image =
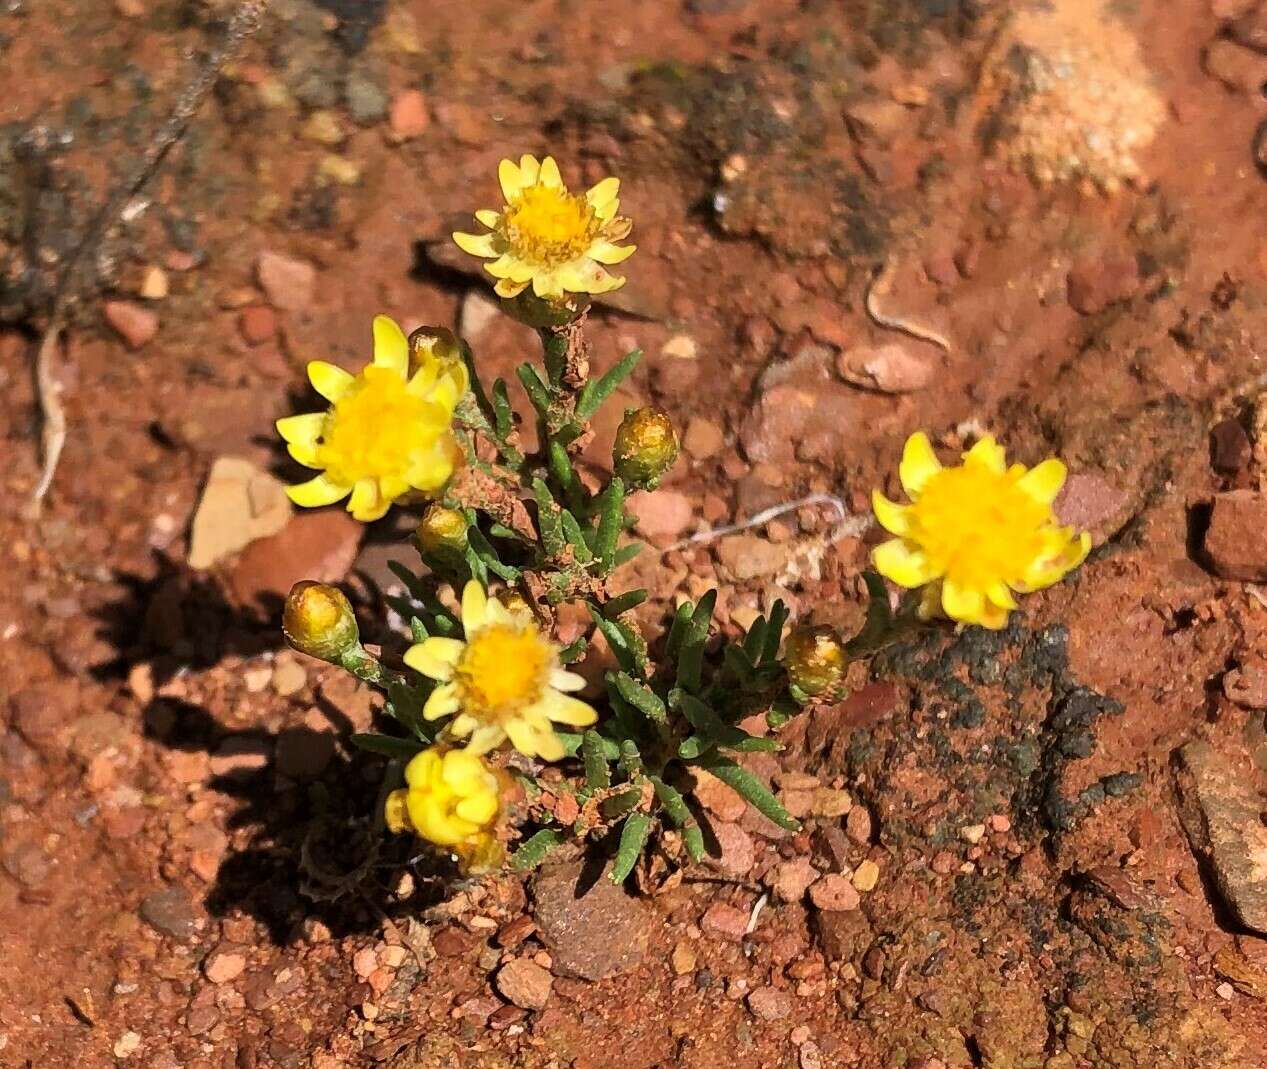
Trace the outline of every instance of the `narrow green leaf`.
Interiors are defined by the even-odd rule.
[[[564,445],[555,438],[549,442],[547,456],[551,476],[565,494],[568,501],[573,503],[580,487],[580,483]]]
[[[725,723],[712,708],[689,693],[676,690],[669,696],[673,707],[681,711],[693,728],[706,740],[739,752],[772,752],[781,749],[781,744],[775,739],[753,736],[732,725]]]
[[[868,594],[868,602],[865,621],[860,631],[846,645],[847,652],[854,654],[868,652],[879,647],[894,625],[887,589],[882,578],[875,571],[863,571],[862,575]]]
[[[617,549],[614,558],[612,568],[618,568],[633,559],[641,553],[645,547],[642,543],[636,542],[631,542]]]
[[[531,364],[523,363],[516,370],[517,375],[531,403],[543,420],[547,420],[550,410],[550,395],[546,385],[535,368]]]
[[[678,755],[684,760],[694,760],[715,747],[713,742],[698,734],[691,734],[679,744]]]
[[[424,748],[424,744],[419,741],[372,733],[355,733],[349,737],[352,744],[363,750],[383,756],[404,761],[408,761]]]
[[[687,632],[694,609],[693,603],[688,600],[683,602],[678,608],[673,619],[666,642],[666,653],[669,659],[675,659],[679,653]]]
[[[642,775],[642,758],[637,745],[632,739],[625,739],[620,742],[620,755],[618,760],[621,768],[631,780]]]
[[[622,697],[656,724],[667,724],[667,711],[664,702],[647,686],[634,679],[624,671],[609,673],[609,678]]]
[[[595,548],[596,554],[604,569],[609,571],[614,565],[617,540],[623,528],[625,489],[623,481],[619,476],[614,476],[599,498],[599,522]]]
[[[388,560],[387,565],[388,569],[405,587],[414,598],[421,601],[425,598],[430,591],[424,581],[401,562],[396,560]]]
[[[473,544],[468,544],[464,558],[472,577],[479,581],[481,585],[487,588],[489,584],[488,575],[488,567],[486,563],[477,552]]]
[[[561,834],[553,829],[542,829],[523,842],[511,857],[511,865],[516,871],[525,872],[535,869],[545,860],[550,851],[562,843]]]
[[[689,691],[698,691],[701,683],[703,656],[717,595],[716,589],[707,592],[698,602],[684,631],[678,662],[677,685]]]
[[[630,815],[623,825],[616,856],[610,875],[611,881],[616,884],[622,884],[633,870],[648,840],[653,823],[652,817],[645,813],[637,812]]]
[[[566,543],[559,507],[542,479],[534,478],[532,484],[534,496],[537,506],[538,525],[542,541],[542,545],[548,555],[552,557],[557,556],[563,549]]]
[[[472,551],[485,569],[507,582],[516,582],[520,576],[520,569],[502,562],[495,547],[487,539],[478,527],[473,526],[468,529],[468,562]],[[488,585],[486,576],[483,585]]]
[[[416,616],[411,616],[409,622],[410,629],[413,643],[417,644],[422,642],[430,636],[427,628],[422,620]]]
[[[750,664],[757,664],[762,654],[768,629],[767,618],[763,615],[759,615],[753,622],[744,638],[742,648]]]
[[[601,405],[632,372],[641,358],[643,351],[635,349],[629,353],[598,379],[588,381],[581,391],[575,409],[576,418],[583,421],[590,419]]]
[[[584,637],[580,637],[559,651],[558,658],[561,664],[568,665],[575,663],[583,657],[588,647],[588,640]]]
[[[627,592],[611,599],[604,607],[604,615],[611,619],[615,619],[625,612],[638,606],[648,599],[648,591],[640,589]]]
[[[771,608],[763,647],[760,658],[754,659],[756,664],[760,665],[776,663],[782,636],[782,632],[788,618],[788,611],[782,599],[776,601]]]
[[[706,754],[697,763],[720,779],[743,797],[761,813],[778,826],[793,832],[800,830],[801,824],[791,817],[765,785],[754,775],[731,760],[715,752]]]
[[[583,565],[590,563],[594,559],[593,553],[587,541],[583,530],[573,513],[567,509],[563,509],[560,516],[564,534],[568,542],[572,546],[576,561]]]
[[[639,659],[623,625],[618,621],[608,620],[591,604],[587,603],[591,616],[599,629],[607,639],[621,668],[629,672],[639,671]]]
[[[747,684],[751,679],[755,671],[755,667],[750,660],[742,647],[728,644],[723,650],[723,662],[726,666],[743,684]]]
[[[692,860],[698,862],[704,859],[706,852],[703,836],[699,825],[680,792],[658,776],[650,776],[656,794],[666,814],[674,825],[681,830],[685,847]]]
[[[492,389],[492,405],[495,428],[499,437],[506,438],[513,429],[513,411],[508,394],[507,385],[504,379],[500,377],[494,381]]]
[[[595,731],[591,729],[582,734],[581,754],[584,765],[587,786],[593,789],[604,789],[610,786],[611,777],[602,737]]]
[[[641,800],[641,791],[637,789],[631,789],[606,798],[599,806],[599,810],[604,819],[610,821],[618,820],[622,816],[634,809]]]
[[[412,687],[397,679],[388,684],[388,701],[384,709],[416,737],[426,742],[431,741],[432,736],[422,715],[426,695],[421,688]]]

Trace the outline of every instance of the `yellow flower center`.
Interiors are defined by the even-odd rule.
[[[496,722],[512,718],[543,697],[547,688],[554,654],[551,646],[534,627],[494,624],[481,629],[467,644],[455,670],[463,710],[483,721]]]
[[[1000,473],[977,463],[941,470],[925,484],[911,508],[911,539],[921,546],[937,572],[944,574],[966,589],[984,590],[994,582],[1019,579],[1044,550],[1043,528],[1052,520],[1051,510],[1016,485],[1024,470]]]
[[[364,478],[402,477],[409,471],[418,454],[432,448],[448,423],[443,407],[407,391],[405,382],[399,373],[387,368],[369,366],[358,376],[354,385],[335,404],[327,417],[316,459],[317,464],[326,470],[331,480],[342,485],[352,485]]]
[[[589,249],[601,229],[601,223],[585,196],[569,194],[565,189],[536,184],[523,189],[505,209],[499,229],[514,255],[536,266],[555,267],[579,258]]]

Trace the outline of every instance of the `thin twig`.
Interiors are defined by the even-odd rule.
[[[37,516],[55,475],[65,441],[66,421],[58,384],[50,366],[66,321],[67,310],[76,295],[78,270],[139,190],[154,176],[173,147],[182,139],[191,121],[214,86],[223,67],[257,29],[270,0],[243,0],[234,14],[219,45],[209,53],[177,97],[171,113],[153,137],[141,159],[117,183],[89,223],[83,237],[64,264],[57,281],[49,321],[35,355],[35,375],[38,399],[43,421],[42,444],[42,472],[30,503],[30,515]]]
[[[867,314],[876,324],[884,328],[900,332],[910,337],[936,345],[949,355],[951,351],[950,342],[941,334],[929,327],[907,320],[886,314],[877,307],[877,297],[887,296],[895,274],[895,262],[887,259],[870,281],[867,288],[864,303]]]
[[[813,505],[830,505],[838,515],[837,527],[837,537],[847,537],[860,533],[865,527],[858,531],[852,530],[852,526],[858,522],[860,518],[851,516],[841,498],[828,493],[815,493],[799,499],[769,507],[744,520],[728,525],[707,529],[668,547],[664,552],[678,550],[694,544],[707,543],[763,525],[784,514]],[[868,516],[865,520],[866,527],[871,523]]]

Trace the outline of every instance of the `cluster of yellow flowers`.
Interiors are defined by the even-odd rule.
[[[384,818],[393,831],[409,831],[455,853],[468,872],[500,863],[503,775],[484,756],[507,741],[523,755],[556,762],[566,754],[554,723],[581,729],[597,722],[595,708],[573,696],[585,682],[560,664],[560,653],[526,605],[499,601],[474,579],[462,591],[460,620],[465,638],[429,637],[408,649],[404,663],[436,683],[422,711],[428,721],[445,721],[435,744],[412,758],[405,771],[406,786],[388,797]],[[907,441],[898,473],[911,504],[894,503],[876,491],[873,502],[879,523],[895,537],[874,550],[875,568],[901,587],[925,589],[920,613],[1000,629],[1016,604],[1014,594],[1048,587],[1081,563],[1090,549],[1090,537],[1058,524],[1051,507],[1066,477],[1063,463],[1050,458],[1032,469],[1006,464],[1003,448],[986,436],[964,454],[960,466],[943,467],[922,431]],[[277,427],[295,460],[320,474],[288,490],[300,506],[325,506],[348,497],[347,509],[358,521],[374,521],[405,496],[437,497],[465,456],[452,423],[470,384],[462,343],[445,331],[418,331],[410,338],[386,315],[373,320],[373,360],[356,375],[321,360],[308,364],[308,379],[329,405],[326,410],[278,420]],[[554,159],[526,156],[499,166],[504,208],[475,214],[488,233],[452,235],[462,250],[492,260],[486,266],[503,298],[518,298],[530,285],[533,297],[547,302],[613,290],[625,281],[605,269],[629,257],[635,247],[616,244],[630,233],[630,221],[619,216],[619,180],[606,177],[581,196],[568,192]],[[820,636],[806,633],[802,658],[809,667],[793,682],[812,695],[843,670],[843,654]],[[288,626],[297,634],[309,622],[351,613],[324,588],[310,595]],[[671,460],[678,446],[671,424],[652,413],[638,431]],[[634,458],[619,456],[632,480],[653,485],[655,473],[636,467]],[[465,530],[463,516],[435,504],[436,517]]]

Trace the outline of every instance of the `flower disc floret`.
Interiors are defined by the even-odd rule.
[[[893,503],[876,490],[872,506],[881,525],[896,537],[875,548],[872,559],[879,572],[905,588],[927,587],[920,613],[926,617],[940,612],[957,621],[999,630],[1006,624],[1009,611],[1017,607],[1013,593],[1028,593],[1054,584],[1083,562],[1091,546],[1090,535],[1059,524],[1051,507],[1066,478],[1065,464],[1052,457],[1029,469],[1020,464],[1007,465],[1003,448],[988,435],[963,454],[960,466],[942,467],[925,433],[917,432],[906,442],[899,472],[902,485],[912,502],[908,505]]]
[[[465,639],[433,636],[411,647],[403,659],[408,666],[441,683],[426,701],[423,716],[430,721],[453,715],[446,729],[451,738],[469,738],[467,752],[482,755],[508,739],[519,752],[551,761],[563,758],[565,750],[551,722],[582,728],[595,722],[598,714],[590,705],[570,695],[584,686],[584,679],[560,666],[557,646],[545,636],[529,613],[518,611],[488,597],[483,587],[472,579],[463,590],[461,616]]]
[[[461,455],[452,430],[453,411],[469,385],[464,363],[439,352],[415,349],[411,360],[409,343],[398,325],[385,315],[374,319],[374,353],[372,363],[356,375],[321,360],[308,363],[308,375],[313,386],[331,405],[326,411],[293,416],[278,420],[277,427],[293,458],[305,466],[321,470],[320,476],[288,488],[290,499],[300,506],[317,507],[348,498],[348,512],[365,523],[382,517],[394,501],[412,490],[433,494],[449,480]]]
[[[606,271],[605,266],[621,263],[635,251],[636,246],[615,244],[629,235],[632,223],[619,215],[619,179],[607,177],[582,194],[569,193],[552,156],[541,161],[524,154],[518,164],[506,158],[500,162],[499,179],[505,202],[501,211],[480,210],[474,216],[490,232],[481,234],[453,233],[454,242],[466,252],[492,261],[484,266],[497,280],[495,289],[499,296],[512,299],[531,285],[535,296],[560,299],[567,293],[601,294],[619,288],[625,280]]]
[[[406,787],[389,793],[385,806],[385,820],[390,831],[412,832],[427,841],[456,853],[468,871],[477,866],[482,868],[497,852],[496,825],[501,812],[501,784],[496,774],[481,757],[464,750],[447,750],[434,746],[412,757],[405,770]]]

